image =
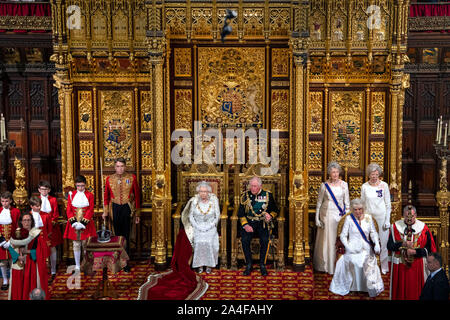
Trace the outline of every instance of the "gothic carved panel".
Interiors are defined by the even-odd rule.
[[[93,128],[92,123],[92,91],[78,91],[78,97],[79,131],[82,132],[92,132]]]
[[[152,141],[150,140],[142,140],[141,143],[141,162],[142,170],[151,170],[152,168]]]
[[[288,36],[290,28],[290,8],[272,8],[270,11],[269,18],[270,36]]]
[[[318,194],[322,180],[322,176],[315,176],[309,175],[308,180],[308,185],[309,203],[312,204],[316,204],[317,202]]]
[[[141,175],[141,179],[142,179],[141,183],[142,195],[142,200],[144,204],[150,204],[152,201],[152,196],[151,198],[152,192],[152,188],[151,190],[152,184],[152,176],[150,175]]]
[[[245,8],[243,11],[244,23],[244,33],[246,37],[259,36],[263,36],[264,26],[264,8],[255,8],[249,9]]]
[[[370,162],[379,164],[382,169],[384,169],[384,142],[376,142],[372,141],[371,143],[370,141]]]
[[[227,127],[262,127],[264,123],[265,69],[265,48],[212,48],[202,47],[198,49],[199,97],[200,118],[204,125],[208,126]]]
[[[371,134],[384,134],[385,115],[386,97],[385,92],[372,92],[371,97],[372,95],[371,108]]]
[[[272,115],[271,122],[271,128],[280,130],[284,131],[288,131],[289,127],[289,90],[284,90],[272,89],[272,98],[271,111]]]
[[[362,151],[361,139],[364,97],[364,92],[352,91],[332,91],[330,94],[330,114],[334,115],[330,118],[331,122],[331,140],[329,152],[330,158],[347,167],[360,168],[362,158],[361,149]]]
[[[192,131],[192,89],[174,89],[174,98],[175,112],[174,117],[175,125],[175,129],[184,129]]]
[[[323,150],[322,141],[310,141],[309,144],[309,170],[313,170],[320,171],[322,170],[322,164],[323,160],[322,156],[323,154]]]
[[[152,96],[151,95],[151,91],[146,91],[144,90],[140,92],[141,114],[141,132],[152,132],[152,115],[151,100]]]
[[[189,48],[174,48],[174,63],[175,77],[190,77],[191,75],[191,49]]]
[[[134,164],[133,139],[134,141],[133,129],[134,121],[132,91],[100,91],[100,106],[102,118],[101,124],[103,132],[102,136],[103,144],[103,156],[104,167],[113,167],[115,158],[122,157],[130,164]]]
[[[84,175],[86,179],[86,188],[89,192],[93,193],[95,192],[94,177],[93,175],[88,175],[84,174]]]
[[[323,92],[319,91],[315,92],[310,92],[310,111],[308,115],[310,117],[309,121],[310,127],[309,133],[312,134],[318,134],[322,133],[323,103]]]
[[[207,36],[206,37],[212,36],[212,8],[193,8],[191,12],[192,18],[192,25],[193,35],[199,37]]]
[[[80,170],[94,170],[94,146],[93,141],[89,140],[81,140],[80,143]]]
[[[273,48],[272,51],[272,77],[288,77],[290,68],[289,61],[290,61],[289,56],[289,49],[287,48]]]
[[[186,32],[186,9],[184,8],[166,8],[165,16],[166,20],[166,28],[172,37],[175,36],[184,36]]]
[[[34,119],[40,119],[40,120],[44,119],[45,115],[44,114],[44,98],[45,100],[44,91],[44,85],[42,81],[30,81],[29,86],[30,103],[31,111],[31,118]]]
[[[352,199],[359,198],[361,195],[361,187],[363,183],[363,177],[357,176],[351,176],[350,175],[348,185],[349,183],[349,193],[350,199]]]

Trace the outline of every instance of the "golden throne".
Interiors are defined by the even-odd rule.
[[[269,191],[273,194],[277,206],[279,210],[278,215],[274,221],[273,239],[271,242],[267,256],[267,260],[275,260],[278,269],[283,270],[285,265],[284,256],[284,238],[285,216],[285,203],[282,195],[285,193],[284,187],[286,184],[284,175],[280,174],[261,175],[261,169],[266,167],[260,164],[252,165],[243,173],[236,174],[234,186],[234,209],[231,218],[231,269],[236,270],[238,266],[238,260],[245,260],[239,231],[241,227],[238,221],[238,212],[240,203],[240,195],[248,189],[249,180],[256,175],[262,179],[262,188]],[[251,247],[253,260],[259,259],[259,238],[252,238]]]
[[[227,232],[228,210],[229,201],[228,200],[228,173],[226,169],[222,170],[214,165],[210,164],[192,164],[189,170],[185,171],[181,170],[178,171],[177,191],[178,201],[176,210],[172,217],[174,221],[174,237],[176,238],[180,228],[181,214],[184,207],[190,198],[196,194],[196,188],[199,182],[204,181],[208,182],[212,189],[212,192],[217,195],[219,201],[219,205],[221,209],[221,214],[219,222],[219,241],[220,247],[219,252],[220,264],[220,268],[227,268]]]

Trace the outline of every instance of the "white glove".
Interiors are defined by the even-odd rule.
[[[7,241],[6,243],[6,240],[2,246],[4,249],[8,249],[10,245],[10,241]]]
[[[7,241],[6,240],[0,243],[1,248],[2,246],[3,248],[3,246]]]
[[[73,225],[74,229],[77,230],[77,231],[85,228],[84,225],[78,222],[75,222]]]
[[[388,230],[390,227],[390,222],[388,221],[384,223],[383,228],[384,230]]]
[[[377,243],[374,248],[374,250],[375,254],[379,255],[380,253],[380,245]]]
[[[316,226],[320,228],[323,228],[324,226],[322,222],[321,222],[319,218],[316,218]]]

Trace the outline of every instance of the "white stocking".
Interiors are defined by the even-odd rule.
[[[80,269],[80,265],[81,251],[81,241],[73,241],[74,258],[75,258],[76,269]]]
[[[7,267],[5,266],[1,266],[1,270],[3,278],[3,284],[8,284],[8,282]]]
[[[52,274],[56,274],[56,268],[57,256],[57,252],[56,247],[52,247],[51,250],[50,263],[51,261],[51,272]]]

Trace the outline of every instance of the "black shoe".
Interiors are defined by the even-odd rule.
[[[131,269],[127,264],[123,269],[123,271],[128,273],[132,270]]]
[[[244,277],[245,276],[251,275],[250,274],[252,270],[252,265],[250,264],[249,263],[246,267],[245,271],[243,273]]]
[[[264,264],[261,264],[260,267],[260,271],[262,276],[267,276],[268,273],[267,272],[266,268]]]
[[[8,290],[9,286],[9,284],[4,284],[1,286],[1,290]]]

